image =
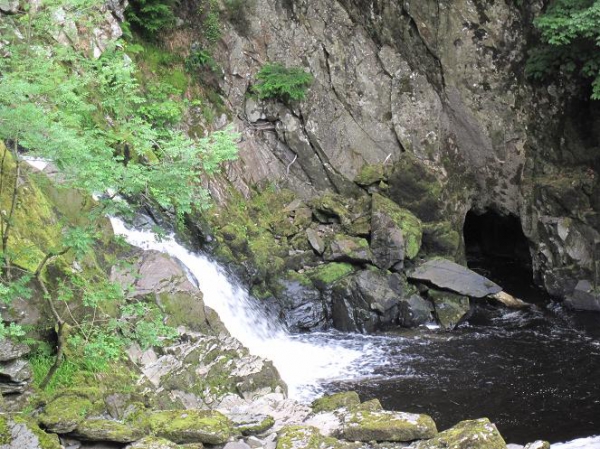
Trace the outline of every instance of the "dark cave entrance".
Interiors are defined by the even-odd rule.
[[[520,219],[513,215],[501,215],[491,209],[481,214],[471,211],[467,213],[463,229],[465,245],[465,252],[469,268],[487,277],[502,286],[507,292],[520,298],[527,302],[536,302],[544,300],[543,293],[533,284],[532,258],[529,249],[529,243],[522,230]]]

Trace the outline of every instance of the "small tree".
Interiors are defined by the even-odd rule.
[[[264,65],[256,75],[257,82],[253,87],[253,91],[257,94],[260,99],[278,99],[285,102],[293,100],[301,100],[305,99],[307,90],[313,82],[313,76],[300,67],[288,68],[278,63],[269,63]]]

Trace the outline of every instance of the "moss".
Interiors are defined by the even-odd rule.
[[[394,223],[402,230],[404,240],[405,252],[405,256],[409,259],[413,259],[418,253],[421,247],[422,235],[422,228],[421,221],[408,210],[400,207],[391,200],[378,194],[374,194],[372,198],[372,213],[384,213],[391,218]]]
[[[235,429],[243,435],[253,435],[262,433],[266,431],[272,427],[275,423],[275,419],[271,416],[266,415],[263,420],[258,423],[243,423],[236,425]]]
[[[278,433],[278,437],[276,449],[296,449],[300,448],[305,449],[320,449],[324,448],[339,449],[343,447],[342,443],[334,438],[323,436],[316,427],[309,426],[285,426]]]
[[[374,411],[379,411],[383,410],[383,408],[379,400],[375,398],[375,399],[370,400],[362,403],[353,408],[353,410]]]
[[[467,297],[444,291],[438,291],[432,289],[428,291],[428,295],[433,301],[435,309],[435,314],[439,323],[444,329],[449,330],[453,329],[463,320],[470,310],[470,302],[468,297]]]
[[[127,443],[135,441],[141,438],[144,433],[142,429],[138,429],[126,424],[121,423],[114,421],[102,419],[85,420],[78,424],[73,434],[78,437],[88,441],[108,441],[122,443]]]
[[[348,199],[340,195],[331,193],[328,193],[320,197],[313,199],[310,203],[314,214],[319,221],[326,223],[336,221],[340,223],[344,226],[350,225],[352,221],[350,215]]]
[[[367,164],[362,167],[360,172],[354,180],[358,184],[362,186],[367,186],[378,183],[386,179],[385,172],[385,167],[381,164]]]
[[[0,445],[6,444],[10,443],[11,439],[12,439],[10,430],[8,425],[6,416],[2,415],[0,415]]]
[[[340,408],[351,408],[360,405],[360,399],[358,395],[355,391],[348,391],[325,396],[322,397],[312,402],[311,406],[314,412],[316,413],[328,411],[333,411]]]
[[[349,440],[362,441],[398,441],[405,442],[420,439],[431,438],[437,434],[437,430],[434,421],[427,415],[423,415],[398,412],[361,410],[353,412],[344,419],[343,437]]]
[[[312,287],[313,283],[309,276],[303,273],[299,273],[295,271],[291,270],[288,270],[285,276],[286,279],[292,281],[298,282],[301,285],[305,287]]]
[[[334,262],[321,265],[307,272],[307,276],[311,279],[317,288],[324,289],[329,287],[334,283],[348,275],[354,271],[354,267],[348,263],[336,263]]]
[[[429,256],[445,256],[451,258],[455,257],[460,247],[461,241],[461,235],[456,231],[451,223],[447,221],[441,221],[443,222],[429,223],[423,225],[422,251]]]
[[[448,447],[454,449],[506,449],[506,444],[495,426],[486,417],[482,419],[463,421],[451,428],[438,434],[437,436],[427,441],[418,442],[414,444],[414,449],[437,449],[441,447]]]
[[[39,449],[62,449],[63,446],[60,443],[58,436],[55,434],[49,434],[43,431],[32,418],[21,416],[14,416],[14,422],[26,425],[31,432],[37,437],[38,441]]]
[[[179,443],[192,443],[199,442],[207,444],[222,444],[227,442],[232,433],[232,424],[225,416],[218,412],[214,411],[188,410],[178,410],[176,411],[167,411],[155,412],[149,415],[149,422],[151,430],[158,436]]]
[[[45,408],[39,419],[40,423],[46,428],[54,432],[61,433],[66,433],[75,429],[77,425],[85,419],[94,409],[94,405],[88,397],[70,394],[64,394],[51,401]]]

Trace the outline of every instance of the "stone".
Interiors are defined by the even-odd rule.
[[[490,422],[486,417],[482,419],[463,421],[451,428],[440,433],[433,438],[427,441],[421,441],[411,444],[410,449],[445,449],[449,448],[456,449],[506,449],[506,444],[495,425]]]
[[[252,435],[261,434],[272,428],[275,422],[273,417],[265,414],[254,414],[232,413],[228,413],[227,416],[233,424],[235,430],[245,436]],[[245,448],[237,448],[241,449]]]
[[[6,362],[0,362],[0,391],[2,394],[21,393],[26,389],[31,380],[32,375],[31,368],[27,360],[21,359],[17,359]]]
[[[306,231],[307,238],[311,246],[314,250],[316,252],[321,256],[325,250],[325,243],[316,230],[309,227]]]
[[[548,441],[538,440],[533,442],[532,442],[525,445],[526,446],[522,449],[551,449],[551,445]]]
[[[446,330],[453,330],[459,324],[468,318],[471,310],[469,298],[451,293],[433,290],[429,290],[428,294],[433,301],[436,318],[441,327]]]
[[[132,444],[125,446],[125,449],[180,449],[180,446],[173,442],[163,438],[149,436],[141,439]]]
[[[5,338],[0,341],[0,362],[4,362],[14,360],[27,355],[30,351],[27,345],[20,343],[13,343],[9,338]]]
[[[503,304],[507,307],[511,308],[520,309],[525,308],[530,306],[529,304],[503,291],[490,295],[490,298],[496,299],[498,301]]]
[[[371,263],[372,256],[368,241],[364,238],[348,236],[341,234],[336,234],[329,243],[328,247],[324,254],[324,259],[327,261],[347,262],[356,263]]]
[[[343,438],[352,441],[393,441],[406,442],[421,439],[426,439],[434,437],[437,433],[437,429],[435,423],[428,415],[399,412],[385,411],[356,411],[344,417]]]
[[[389,269],[406,258],[413,259],[417,254],[421,246],[422,228],[420,220],[409,211],[400,207],[391,200],[375,192],[372,197],[371,217],[371,247],[373,254],[373,263],[381,269]]]
[[[593,285],[587,280],[579,280],[571,294],[566,297],[565,304],[574,309],[577,310],[600,311],[600,293],[594,289]]]
[[[61,434],[73,432],[81,422],[85,419],[88,414],[94,410],[94,405],[90,398],[83,395],[75,394],[64,394],[55,398],[48,403],[39,417],[39,421],[45,429],[53,433]]]
[[[432,313],[433,309],[431,304],[420,296],[415,294],[413,294],[407,299],[402,300],[398,305],[399,312],[398,319],[398,324],[403,327],[412,328],[426,323],[432,321]]]
[[[226,416],[216,411],[190,410],[173,410],[169,411],[161,411],[148,414],[148,422],[151,429],[155,435],[169,440],[179,444],[186,443],[222,444],[227,442],[232,433],[232,424]]]
[[[225,449],[251,449],[250,445],[247,444],[243,441],[239,441],[235,442],[229,442],[222,448]]]
[[[360,405],[360,399],[358,394],[354,391],[348,391],[324,396],[313,401],[311,405],[312,409],[316,413],[333,411],[342,408],[351,408]]]
[[[9,415],[0,415],[0,449],[62,449],[57,435],[48,434],[41,429],[34,420],[18,415],[13,416]]]
[[[409,279],[429,282],[437,287],[453,291],[459,294],[475,298],[481,298],[501,292],[502,288],[488,279],[476,273],[469,269],[446,259],[432,259],[424,263],[408,274]]]
[[[310,426],[299,426],[295,425],[283,427],[278,434],[276,449],[319,449],[325,447],[335,449],[341,449],[343,445],[341,442],[332,437],[328,437],[321,434],[317,428]]]
[[[0,11],[4,13],[12,14],[16,14],[19,10],[19,0],[0,0]]]
[[[138,440],[143,437],[145,432],[143,430],[115,421],[103,419],[88,419],[79,423],[76,428],[72,433],[73,436],[79,439],[87,441],[102,441],[120,443],[130,443]]]

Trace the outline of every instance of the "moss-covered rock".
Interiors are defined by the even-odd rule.
[[[44,432],[33,419],[22,415],[0,415],[0,447],[8,449],[18,448],[35,449],[62,449],[57,435]]]
[[[441,256],[455,258],[459,250],[461,243],[461,235],[456,231],[451,223],[447,221],[431,223],[423,224],[422,251],[429,256]]]
[[[321,265],[307,272],[307,276],[311,279],[316,287],[320,289],[326,289],[339,280],[354,272],[354,267],[348,263],[326,263],[328,264]]]
[[[322,412],[333,411],[340,408],[351,408],[360,405],[360,399],[358,395],[355,391],[348,391],[324,396],[313,401],[311,405],[313,412],[317,413]]]
[[[310,203],[315,217],[319,222],[327,224],[332,223],[339,223],[345,226],[349,225],[351,222],[350,203],[349,199],[337,194],[327,193],[322,196],[313,199]]]
[[[533,442],[532,442],[525,445],[524,449],[551,449],[551,445],[548,441],[538,440]]]
[[[452,330],[469,316],[470,310],[470,301],[468,297],[455,294],[450,292],[434,290],[429,290],[428,294],[434,305],[435,315],[439,324],[446,330]]]
[[[260,434],[271,428],[275,424],[275,420],[272,416],[266,415],[228,415],[229,418],[233,424],[235,431],[246,436]]]
[[[402,208],[391,200],[379,194],[375,193],[372,198],[372,225],[371,248],[373,252],[375,264],[384,270],[405,259],[412,259],[417,255],[421,247],[422,233],[421,221],[408,210]]]
[[[366,187],[375,184],[377,184],[386,179],[386,172],[385,168],[383,164],[365,164],[361,169],[358,175],[355,177],[354,182],[362,186]]]
[[[219,412],[213,411],[187,410],[176,410],[172,411],[163,411],[151,413],[148,417],[148,422],[153,433],[160,437],[165,438],[176,443],[192,443],[199,442],[207,444],[222,444],[226,442],[232,434],[232,424],[229,419]]]
[[[115,421],[103,419],[88,419],[79,423],[73,433],[76,438],[88,441],[106,441],[120,443],[129,443],[138,440],[144,436],[144,430],[125,424]]]
[[[51,432],[61,434],[72,432],[85,418],[97,410],[98,404],[94,402],[91,398],[84,394],[70,393],[66,393],[55,398],[48,403],[39,417],[39,421],[42,426]]]
[[[506,444],[495,425],[490,422],[486,417],[482,419],[463,421],[451,428],[440,433],[430,440],[417,442],[410,446],[414,449],[506,449]]]
[[[126,446],[125,449],[180,449],[181,446],[173,442],[163,438],[149,436],[141,439],[132,444]]]
[[[379,411],[383,410],[383,406],[377,398],[367,401],[364,402],[354,407],[353,408],[354,411]]]
[[[334,438],[323,436],[316,427],[308,426],[285,426],[278,432],[278,436],[276,449],[321,449],[325,448],[338,449],[343,449],[346,444]]]
[[[372,256],[368,241],[363,238],[349,236],[341,234],[335,234],[328,243],[324,256],[326,261],[350,262],[355,263],[370,263],[372,259]]]
[[[436,425],[429,415],[387,411],[363,411],[361,410],[352,412],[345,417],[342,435],[346,439],[352,441],[398,441],[405,442],[414,440],[431,438],[437,434]]]

